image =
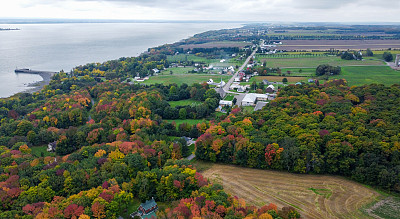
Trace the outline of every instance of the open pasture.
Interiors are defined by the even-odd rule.
[[[339,78],[343,78],[347,80],[349,87],[354,85],[358,86],[375,83],[376,84],[383,84],[387,86],[394,84],[400,84],[400,71],[393,70],[388,66],[348,66],[346,67],[342,67],[342,71],[340,75],[337,75],[331,78],[337,79]]]

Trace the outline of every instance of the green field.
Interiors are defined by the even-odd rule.
[[[349,86],[357,85],[372,84],[372,83],[383,84],[389,86],[393,84],[400,83],[400,71],[396,71],[387,66],[349,66],[347,67],[342,67],[342,71],[341,74],[333,77],[334,79],[343,78],[347,80]]]
[[[190,119],[182,120],[179,119],[175,120],[164,120],[171,123],[174,122],[175,122],[178,127],[181,124],[186,123],[191,125],[195,125],[204,121],[206,120],[200,119]]]
[[[376,218],[378,217],[388,219],[395,219],[399,218],[400,210],[400,198],[398,197],[390,196],[385,199],[380,201],[376,203],[368,209],[365,210],[370,212],[369,214],[370,216],[374,216]]]
[[[262,62],[266,61],[268,67],[293,68],[301,67],[304,68],[312,68],[322,64],[327,64],[335,66],[344,66],[361,65],[365,66],[376,65],[386,65],[382,61],[377,58],[373,57],[367,57],[364,61],[350,60],[343,60],[339,57],[335,56],[320,56],[300,57],[296,57],[294,54],[293,56],[283,57],[278,57],[258,56],[256,57],[257,61]]]
[[[195,62],[208,64],[211,63],[219,61],[220,60],[214,59],[208,59],[204,57],[200,57],[192,54],[179,54],[177,55],[171,55],[167,56],[167,60],[170,62],[178,62],[191,61]]]
[[[188,74],[190,70],[191,71],[195,69],[194,67],[176,67],[172,68],[169,68],[161,72],[161,75],[170,75],[172,70],[172,74]]]
[[[191,85],[194,83],[201,83],[206,82],[210,79],[212,79],[219,82],[221,79],[226,82],[233,76],[222,75],[218,75],[198,74],[187,74],[185,75],[161,75],[150,77],[150,79],[145,81],[146,82],[140,82],[148,85],[153,84],[159,83],[160,84],[171,84],[175,83],[179,85],[185,83],[189,85]]]
[[[37,157],[53,156],[56,154],[48,152],[47,150],[48,146],[46,145],[42,145],[44,146],[39,146],[31,147],[32,153],[33,155]]]
[[[203,102],[190,99],[186,99],[188,100],[172,101],[168,101],[168,103],[169,103],[171,107],[182,106],[188,106],[186,105],[195,106],[199,105]]]

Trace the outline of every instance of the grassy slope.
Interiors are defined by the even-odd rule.
[[[31,147],[32,153],[33,155],[37,157],[54,156],[56,155],[53,153],[48,152],[47,149],[47,145],[42,145],[44,146],[39,146]],[[42,155],[43,153],[43,156]]]

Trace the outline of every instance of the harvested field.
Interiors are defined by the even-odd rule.
[[[242,42],[236,41],[218,41],[216,42],[212,42],[200,44],[193,44],[181,45],[180,47],[186,50],[186,49],[201,48],[224,48],[237,47],[242,48],[248,45],[251,45],[251,43]]]
[[[281,207],[289,205],[298,209],[303,218],[369,218],[358,209],[374,201],[381,195],[375,191],[355,182],[347,180],[341,177],[318,175],[303,175],[272,171],[262,170],[215,164],[209,169],[203,172],[203,175],[207,177],[212,181],[222,184],[227,192],[233,195],[243,198],[249,203],[253,204],[260,207],[269,203],[274,203]]]
[[[353,49],[360,50],[360,49],[364,50],[368,48],[373,49],[381,49],[396,48],[400,48],[400,40],[282,40],[283,45],[278,45],[277,49],[282,49],[290,51],[291,50],[328,50],[331,48],[338,50],[342,50]]]

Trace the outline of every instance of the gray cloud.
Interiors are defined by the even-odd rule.
[[[30,9],[54,8],[60,11],[64,10],[66,14],[73,14],[71,18],[89,17],[105,19],[115,18],[138,19],[155,19],[177,20],[181,19],[192,20],[239,20],[262,21],[363,21],[400,21],[398,14],[400,14],[400,0],[386,0],[384,4],[375,0],[16,0],[4,0],[11,2],[19,2],[20,8]],[[50,14],[46,17],[54,16],[49,9],[43,12]],[[79,14],[78,11],[87,12],[87,14]],[[4,8],[3,12],[7,12]]]

